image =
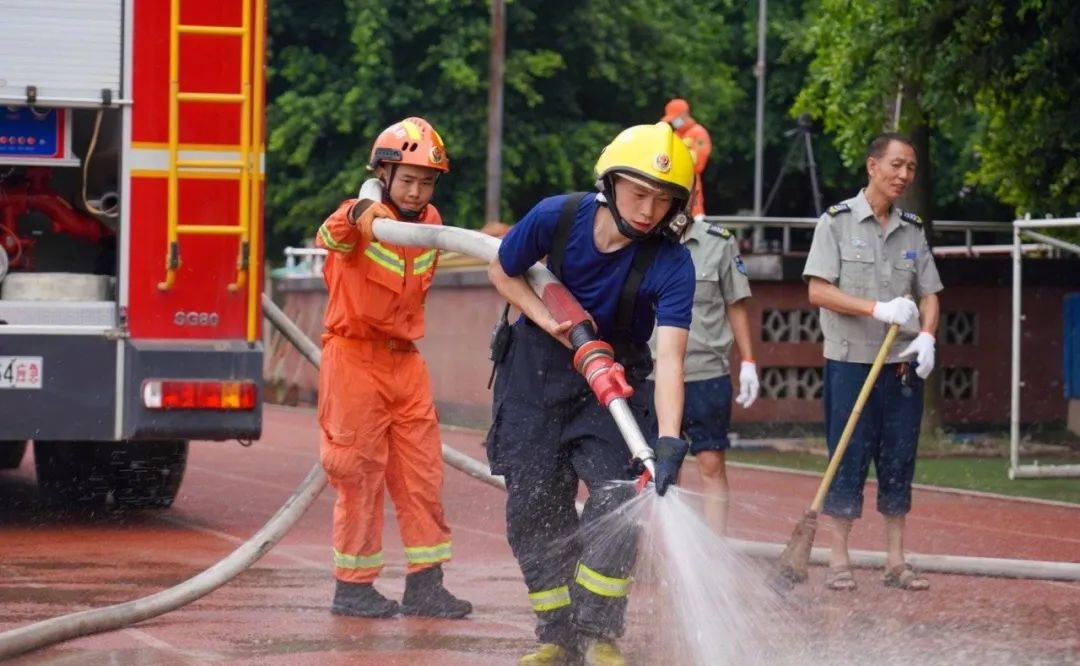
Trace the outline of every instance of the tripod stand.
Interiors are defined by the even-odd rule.
[[[812,122],[808,114],[801,114],[797,119],[796,127],[784,132],[784,137],[794,137],[774,183],[762,208],[761,215],[765,216],[782,182],[786,172],[792,164],[794,157],[801,141],[805,151],[805,163],[809,171],[811,190],[816,216],[820,216],[823,211],[822,197],[818,181],[817,166],[814,156],[812,140],[814,132]]]

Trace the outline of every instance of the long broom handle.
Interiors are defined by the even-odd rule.
[[[847,421],[836,449],[830,460],[810,508],[814,512],[820,512],[823,505],[825,496],[830,486],[837,469],[852,436],[863,409],[875,382],[878,377],[899,330],[899,324],[891,324],[884,339]]]

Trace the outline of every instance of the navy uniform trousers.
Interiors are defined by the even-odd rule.
[[[538,621],[536,633],[539,641],[571,646],[579,635],[613,639],[622,635],[631,571],[637,555],[637,529],[622,523],[596,530],[605,517],[635,495],[632,483],[610,484],[632,479],[629,451],[610,413],[598,401],[583,378],[572,367],[572,352],[530,321],[522,319],[511,328],[511,342],[505,358],[497,365],[492,424],[486,446],[492,473],[505,475],[507,486],[507,539],[522,571]],[[653,366],[646,345],[617,345],[616,359],[626,367],[630,385],[639,387]],[[638,392],[628,402],[646,438],[656,430],[653,412]],[[579,480],[585,481],[589,494],[580,522],[574,506]]]

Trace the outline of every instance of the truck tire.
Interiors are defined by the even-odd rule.
[[[131,442],[122,443],[110,451],[109,461],[112,468],[112,501],[117,508],[143,509],[157,509],[170,507],[175,499],[183,479],[187,460],[188,442],[184,440],[175,441]]]
[[[27,447],[27,441],[0,441],[0,469],[16,469],[20,466]]]
[[[187,459],[188,442],[183,440],[162,441],[86,442],[35,442],[35,458],[39,489],[47,501],[55,505],[125,509],[153,509],[168,508],[174,501],[182,481]]]
[[[108,470],[98,459],[103,444],[96,442],[34,441],[35,467],[39,491],[49,504],[59,507],[77,507],[104,506],[109,493]]]

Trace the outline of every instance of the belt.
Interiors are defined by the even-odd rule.
[[[327,333],[322,336],[324,344],[330,340],[348,347],[357,347],[377,349],[385,349],[394,352],[414,352],[418,351],[415,342],[411,340],[398,338],[377,338],[373,339],[361,338],[351,338]]]

